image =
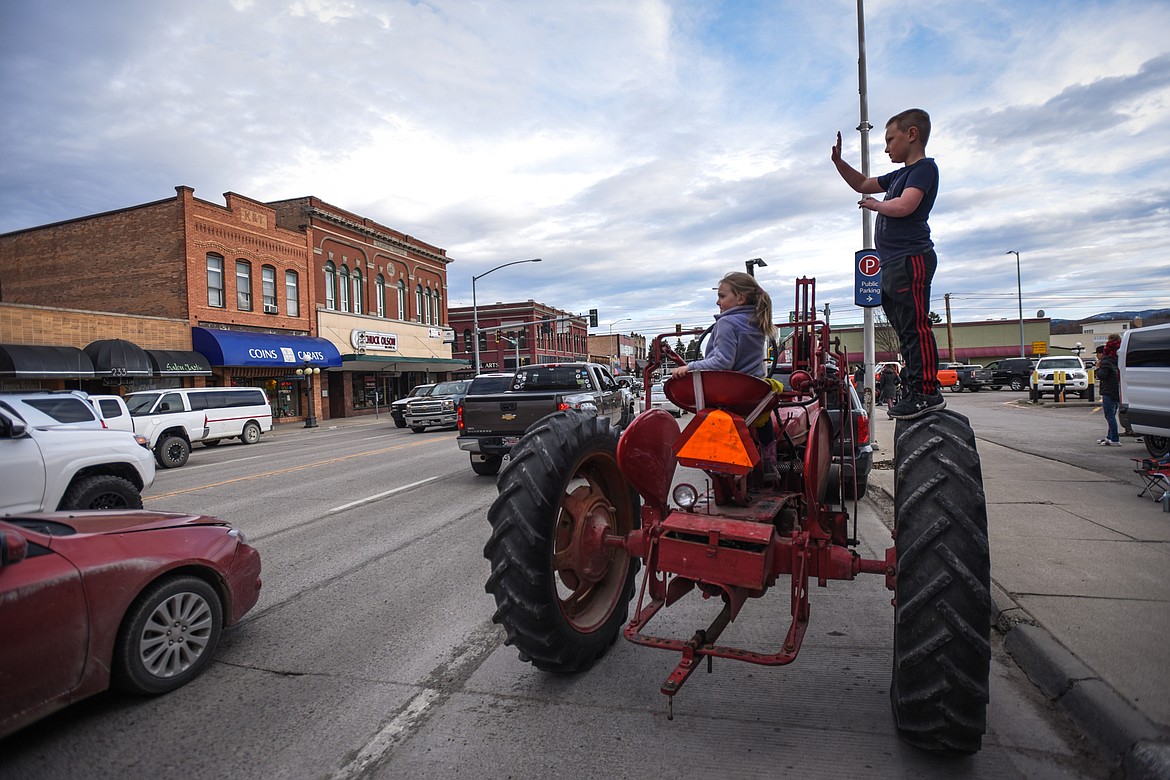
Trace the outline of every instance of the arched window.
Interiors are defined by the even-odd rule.
[[[377,317],[385,318],[385,280],[382,274],[377,274],[375,282],[375,304]]]
[[[327,261],[325,268],[325,305],[328,310],[336,310],[336,298],[337,278],[336,267],[332,261]]]
[[[277,304],[276,281],[276,272],[274,267],[270,265],[264,265],[262,268],[262,292],[263,312],[277,314],[278,312]]]
[[[353,306],[352,311],[359,314],[364,313],[363,276],[359,268],[355,268],[353,274]]]
[[[404,321],[407,319],[406,306],[406,285],[404,280],[399,280],[397,287],[397,291],[398,319]]]
[[[429,286],[425,288],[424,295],[424,315],[423,322],[429,324],[433,324],[432,316],[433,302],[431,288],[430,290]]]
[[[290,270],[285,272],[286,308],[286,315],[295,317],[299,315],[299,287],[298,276],[296,272]]]
[[[420,283],[419,285],[416,285],[416,321],[420,323],[424,322],[425,311],[424,306],[423,289]]]
[[[349,288],[350,284],[350,276],[348,266],[343,264],[340,268],[338,283],[339,301],[339,310],[343,312],[350,312]]]
[[[236,260],[236,267],[237,309],[241,311],[252,311],[251,275],[251,264],[244,260]]]
[[[442,311],[440,290],[436,288],[433,294],[433,309],[434,313],[433,318],[433,322],[437,325],[442,325],[442,320],[441,315]]]

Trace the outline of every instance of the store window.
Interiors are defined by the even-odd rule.
[[[241,311],[252,311],[251,274],[251,264],[243,260],[237,260],[235,264],[236,268],[236,280],[237,308]]]
[[[384,407],[387,402],[387,389],[384,383],[389,381],[387,377],[382,377],[383,384],[379,384],[379,379],[377,375],[372,373],[353,373],[351,375],[353,407],[356,410],[373,410],[378,407]]]
[[[360,269],[355,268],[352,279],[353,299],[353,307],[352,312],[361,314],[364,313],[363,276]]]
[[[327,261],[325,268],[325,305],[328,310],[336,310],[336,296],[337,278],[336,267],[332,261]]]
[[[299,315],[299,291],[298,276],[295,271],[285,271],[285,277],[286,299],[286,315],[295,317]]]
[[[253,382],[264,388],[273,412],[273,419],[281,419],[291,417],[301,417],[303,400],[304,386],[303,382],[280,377],[262,379],[244,378],[233,377],[233,384],[237,386],[253,386]]]
[[[375,299],[376,315],[381,318],[385,318],[385,297],[386,293],[384,275],[378,274],[375,281]]]
[[[216,254],[208,254],[206,258],[207,262],[207,278],[208,306],[224,308],[224,258]]]

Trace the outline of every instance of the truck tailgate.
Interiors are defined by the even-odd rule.
[[[485,435],[522,436],[533,423],[557,410],[558,393],[517,392],[492,395],[467,396],[463,402],[463,434],[470,436]]]

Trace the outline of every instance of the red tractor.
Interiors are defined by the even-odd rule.
[[[684,430],[667,412],[648,408],[619,435],[606,419],[576,411],[553,414],[529,429],[498,478],[498,496],[488,513],[493,532],[484,550],[492,570],[486,586],[499,607],[494,616],[523,659],[548,672],[569,673],[587,670],[622,633],[631,642],[681,654],[661,688],[670,703],[703,659],[724,658],[771,666],[792,663],[799,651],[810,619],[810,586],[876,573],[894,593],[894,636],[891,702],[898,732],[906,741],[931,751],[965,754],[979,750],[985,727],[993,615],[985,501],[974,435],[965,417],[945,410],[896,425],[894,545],[876,560],[857,554],[844,495],[829,495],[833,435],[829,408],[849,409],[843,355],[831,353],[829,326],[815,317],[815,279],[798,279],[787,385],[730,371],[698,372],[666,382],[665,393],[676,405],[695,414]],[[719,645],[719,636],[750,599],[764,596],[783,574],[788,577],[790,623],[782,646],[770,653]],[[695,589],[723,606],[711,623],[688,638],[653,636],[646,629],[656,614]],[[765,480],[756,432],[771,424],[777,444],[778,468]],[[646,388],[665,358],[684,363],[668,345],[674,333],[656,336],[645,371]],[[705,471],[702,489],[675,480],[678,465]],[[640,560],[645,567],[632,619],[628,616]]]

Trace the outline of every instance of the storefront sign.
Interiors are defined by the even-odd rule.
[[[351,333],[351,345],[356,349],[384,351],[398,351],[397,340],[397,334],[355,329]]]

